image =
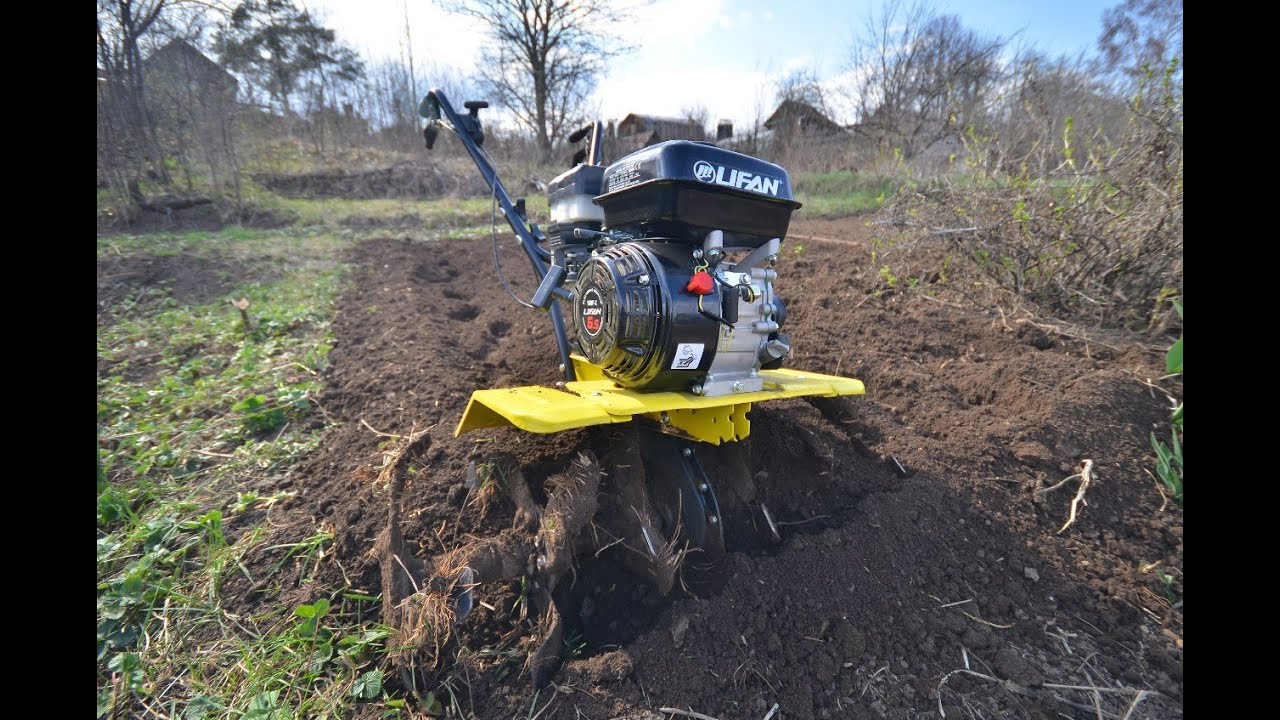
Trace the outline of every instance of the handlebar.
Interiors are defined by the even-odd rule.
[[[556,294],[552,290],[563,278],[563,268],[549,267],[543,262],[544,251],[538,244],[533,231],[508,194],[487,154],[481,148],[484,136],[478,115],[479,110],[489,106],[486,101],[466,101],[463,106],[471,113],[467,116],[459,116],[441,89],[432,89],[424,98],[419,108],[419,114],[429,121],[425,130],[428,148],[432,146],[438,127],[443,126],[454,133],[467,151],[491,190],[494,198],[498,202],[509,225],[518,237],[540,283],[540,292],[534,296],[541,301],[541,307],[549,312],[566,380],[575,379],[565,327]]]

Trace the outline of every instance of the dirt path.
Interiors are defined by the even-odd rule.
[[[1140,689],[1163,694],[1142,697],[1131,718],[1180,717],[1182,689],[1182,510],[1162,497],[1144,469],[1151,466],[1146,435],[1168,412],[1139,380],[1157,374],[1157,357],[1146,351],[1072,347],[1028,325],[1014,326],[935,302],[892,295],[870,300],[855,271],[863,259],[864,219],[797,222],[794,234],[806,236],[802,253],[784,252],[779,284],[796,350],[792,366],[859,377],[869,388],[866,398],[826,403],[783,401],[755,409],[750,455],[768,499],[783,508],[788,538],[778,548],[739,547],[717,568],[691,568],[675,601],[655,602],[644,582],[618,571],[608,553],[578,568],[582,603],[572,624],[582,652],[561,670],[544,717],[654,717],[661,706],[688,708],[718,718],[762,718],[777,702],[777,718],[938,718],[940,697],[947,717],[1097,717],[1097,708],[1122,717]],[[451,437],[471,390],[555,381],[556,348],[544,318],[511,302],[496,281],[487,240],[432,242],[377,239],[355,248],[356,288],[341,299],[325,411],[337,421],[317,454],[288,481],[302,496],[298,526],[333,525],[338,563],[355,586],[376,591],[379,567],[368,551],[386,519],[385,489],[373,483],[389,437],[428,427],[431,441],[406,484],[406,543],[425,559],[511,526],[514,509],[505,499],[463,508],[463,481],[469,460],[499,447],[516,455],[535,486],[593,441],[588,431],[540,437],[509,430]],[[514,613],[519,587],[484,587],[458,639],[474,652],[449,670],[468,710],[483,718],[526,716],[533,698],[517,657],[528,641]],[[1033,491],[1077,472],[1082,459],[1093,460],[1093,481],[1077,522],[1060,535],[1076,483],[1040,498]],[[515,247],[505,246],[503,266],[519,294],[532,294],[532,275]],[[306,599],[315,589],[285,582],[281,599]],[[270,599],[244,584],[245,611]],[[1056,686],[1105,687],[1101,693]]]

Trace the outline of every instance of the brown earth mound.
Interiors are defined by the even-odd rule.
[[[416,199],[450,196],[459,197],[488,195],[488,190],[482,179],[473,172],[465,175],[448,172],[436,166],[405,163],[362,171],[337,170],[290,174],[278,173],[256,173],[252,178],[266,188],[285,197],[302,198],[391,198]]]
[[[659,717],[662,706],[689,709],[717,718],[763,718],[777,704],[776,718],[1059,717],[1178,718],[1182,699],[1182,507],[1164,499],[1151,476],[1147,435],[1169,412],[1141,381],[1159,375],[1159,355],[1135,344],[1122,350],[1069,342],[1033,327],[906,295],[867,296],[872,286],[859,272],[866,229],[861,220],[794,227],[805,239],[803,253],[787,250],[778,270],[796,350],[790,366],[862,378],[866,397],[832,401],[783,401],[756,407],[748,452],[761,498],[776,508],[785,542],[774,547],[731,532],[727,559],[713,567],[689,563],[672,598],[656,598],[647,582],[620,569],[617,547],[581,561],[574,572],[565,644],[571,657],[536,700],[522,666],[531,642],[518,582],[481,587],[474,612],[457,629],[450,654],[424,659],[426,673],[479,718],[525,717],[535,703],[542,717]],[[555,382],[558,359],[545,317],[514,305],[494,278],[490,244],[485,240],[433,242],[388,239],[365,242],[352,251],[356,287],[340,299],[328,391],[319,400],[328,417],[345,422],[328,431],[320,450],[285,483],[301,495],[281,536],[309,536],[317,524],[335,529],[334,558],[318,586],[379,588],[379,560],[370,551],[387,522],[387,486],[374,480],[398,437],[428,429],[404,481],[404,543],[425,561],[512,528],[516,506],[501,494],[477,503],[464,488],[469,461],[502,451],[515,455],[536,493],[586,448],[602,455],[605,434],[586,430],[541,437],[509,429],[451,436],[472,389]],[[236,573],[223,589],[235,612],[251,613],[261,603],[306,601],[318,590],[293,578],[258,587]],[[1076,473],[1091,459],[1091,483],[1075,523],[1062,533],[1079,480],[1047,494],[1036,491]],[[517,248],[505,244],[503,268],[522,297],[533,293],[532,275]]]
[[[238,212],[207,202],[188,206],[165,208],[143,207],[129,223],[116,218],[99,215],[97,221],[97,236],[102,237],[130,233],[134,234],[190,232],[215,232],[232,225],[255,228],[277,228],[292,225],[298,217],[290,211],[247,207]]]
[[[291,259],[287,257],[261,258],[250,263],[216,250],[206,250],[199,253],[184,251],[167,254],[154,254],[123,252],[102,254],[97,261],[97,315],[99,324],[116,320],[119,314],[137,314],[150,310],[162,299],[181,305],[197,305],[214,301],[241,285],[274,280],[289,271]]]

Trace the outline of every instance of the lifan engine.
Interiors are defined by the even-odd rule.
[[[778,367],[790,351],[790,340],[781,330],[786,318],[785,306],[774,290],[775,264],[795,203],[786,171],[777,165],[708,144],[679,140],[666,142],[633,153],[607,167],[582,164],[556,178],[549,187],[551,225],[548,229],[555,264],[566,269],[565,285],[573,286],[572,318],[578,351],[620,386],[640,390],[686,390],[706,397],[763,390],[759,369]]]

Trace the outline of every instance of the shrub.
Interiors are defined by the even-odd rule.
[[[1047,177],[1002,173],[994,160],[983,156],[993,141],[970,134],[967,176],[905,186],[886,206],[882,223],[905,230],[896,242],[943,241],[974,277],[965,287],[1001,291],[999,301],[1044,316],[1099,327],[1122,327],[1134,330],[1164,331],[1174,319],[1170,300],[1181,295],[1183,282],[1183,110],[1181,82],[1176,82],[1176,61],[1159,76],[1151,74],[1131,101],[1128,128],[1117,144],[1096,137],[1076,138],[1069,117],[1058,141],[1061,165]],[[896,276],[920,275],[919,270],[893,269]]]

